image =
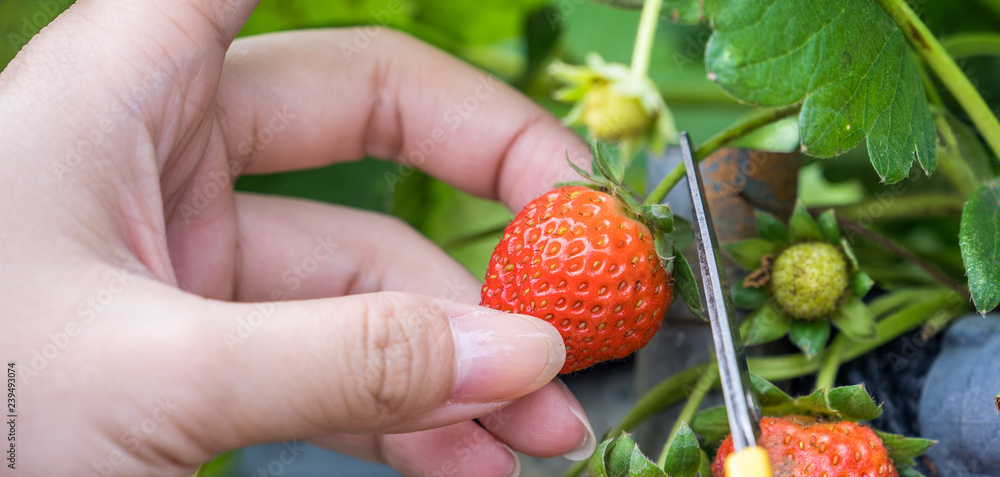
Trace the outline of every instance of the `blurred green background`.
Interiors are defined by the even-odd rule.
[[[596,51],[609,61],[629,63],[639,13],[577,0],[550,2],[539,0],[479,0],[365,0],[343,1],[298,0],[263,0],[240,34],[244,36],[293,29],[383,24],[410,33],[516,86],[558,116],[566,113],[569,107],[549,99],[555,86],[544,72],[547,65],[554,58],[580,63],[587,52]],[[385,174],[396,172],[398,165],[372,157],[351,163],[339,164],[316,170],[242,178],[237,185],[242,190],[301,197],[383,212],[401,217],[438,244],[477,275],[483,274],[499,230],[512,217],[508,210],[494,202],[473,198],[417,171],[392,188]],[[680,125],[697,138],[708,138],[747,111],[706,79],[701,56],[710,32],[704,27],[675,25],[664,20],[660,25],[650,73],[663,92]],[[7,0],[0,3],[0,65],[6,65],[28,39],[73,2],[63,0]],[[642,174],[632,174],[633,182],[642,189]]]

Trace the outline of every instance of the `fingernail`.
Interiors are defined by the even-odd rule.
[[[521,468],[519,458],[515,452],[507,445],[502,444],[511,455],[513,460],[512,464],[511,469],[507,475],[507,477],[520,477]]]
[[[580,422],[586,430],[585,435],[579,445],[569,452],[562,455],[567,459],[573,461],[579,461],[587,459],[594,453],[597,443],[596,437],[589,421],[582,407],[571,391],[562,381],[557,379],[557,382],[567,399],[567,408]]]
[[[535,318],[478,307],[472,311],[450,319],[456,354],[456,386],[452,401],[461,402],[486,402],[513,399],[528,394],[554,378],[563,365],[565,358],[565,345],[557,330],[543,321]]]

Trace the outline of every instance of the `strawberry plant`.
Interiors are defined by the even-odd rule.
[[[795,399],[761,379],[753,379],[767,416],[808,416],[817,423],[771,420],[765,427],[816,437],[839,421],[857,422],[851,432],[868,435],[879,408],[860,387],[835,388],[842,365],[906,336],[922,344],[969,310],[986,315],[1000,305],[1000,120],[1000,1],[930,2],[926,0],[599,0],[362,1],[262,0],[244,29],[244,35],[303,28],[361,26],[356,37],[334,54],[359,55],[381,26],[403,30],[449,52],[512,85],[596,144],[593,166],[513,214],[502,205],[471,196],[410,167],[374,158],[313,171],[239,179],[240,190],[299,196],[390,213],[411,224],[484,280],[482,304],[507,311],[532,314],[561,329],[569,350],[563,373],[600,373],[604,360],[619,360],[641,348],[687,309],[671,304],[678,297],[697,314],[699,297],[694,274],[683,257],[691,242],[682,209],[664,200],[686,174],[682,166],[651,174],[683,129],[697,141],[696,160],[709,162],[725,146],[797,155],[798,201],[781,204],[750,203],[752,214],[713,209],[717,223],[752,218],[756,232],[724,241],[734,302],[744,311],[740,329],[752,373],[783,386],[791,379],[812,384],[812,392]],[[593,475],[711,475],[714,456],[727,431],[723,409],[698,410],[719,382],[713,363],[702,363],[676,372],[644,394],[610,430],[590,462],[568,468],[566,475],[577,475],[587,466]],[[4,63],[69,2],[0,2],[0,63]],[[674,405],[682,408],[657,460],[647,458],[627,431]],[[916,475],[911,460],[930,444],[874,431],[899,475]],[[752,161],[730,183],[714,184],[746,196]]]

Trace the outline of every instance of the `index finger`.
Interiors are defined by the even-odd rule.
[[[415,167],[472,194],[500,199],[515,210],[561,181],[578,179],[566,162],[567,153],[577,164],[589,164],[590,150],[580,138],[535,103],[497,79],[408,36],[390,30],[366,27],[353,29],[290,32],[238,40],[232,45],[225,65],[218,98],[221,123],[233,167],[248,173],[264,173],[316,167],[371,156],[394,159],[401,164],[400,176],[405,176],[408,167]]]

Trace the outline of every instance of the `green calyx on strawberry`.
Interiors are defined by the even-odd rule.
[[[758,211],[757,227],[760,237],[725,244],[725,248],[738,264],[751,271],[733,290],[734,303],[739,307],[755,310],[740,328],[745,344],[754,345],[778,339],[786,335],[811,359],[824,348],[831,334],[831,323],[843,333],[857,340],[875,339],[877,334],[874,316],[862,300],[874,282],[859,266],[847,241],[841,238],[833,210],[828,210],[815,219],[799,201],[796,206],[787,225],[769,213]]]
[[[751,376],[751,382],[758,396],[764,417],[761,422],[761,434],[757,444],[767,450],[774,477],[821,475],[835,476],[842,475],[878,477],[903,476],[913,477],[921,475],[913,467],[913,459],[926,451],[935,441],[891,434],[874,430],[857,422],[877,418],[882,412],[861,385],[819,390],[807,396],[792,398],[772,384],[755,376]],[[721,441],[711,468],[713,477],[722,477],[725,460],[733,450],[732,441],[728,435],[728,421],[724,407],[716,407],[699,412],[692,421],[691,427],[708,450]]]
[[[561,373],[570,373],[603,361],[625,357],[647,344],[659,327],[672,300],[674,277],[678,268],[686,290],[693,286],[693,277],[686,262],[678,266],[671,237],[672,217],[665,206],[639,207],[632,195],[610,170],[618,168],[608,162],[601,151],[595,148],[595,165],[598,175],[579,170],[592,184],[560,187],[541,196],[527,205],[507,227],[491,258],[482,290],[482,305],[508,312],[527,314],[548,321],[559,330],[565,341],[567,357]]]

